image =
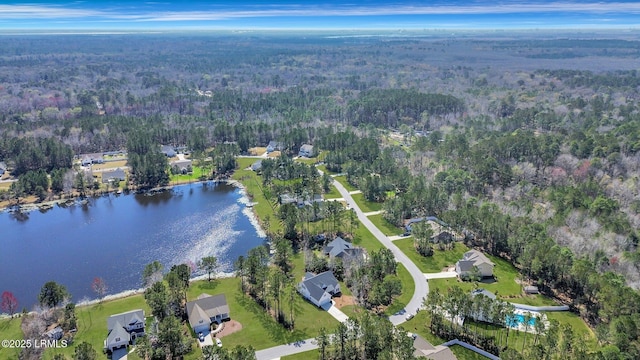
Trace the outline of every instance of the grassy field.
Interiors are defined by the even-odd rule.
[[[464,253],[470,249],[462,243],[455,243],[453,249],[441,251],[437,249],[437,247],[434,248],[434,255],[430,257],[425,257],[421,255],[415,250],[413,237],[394,241],[394,244],[400,248],[418,267],[422,271],[426,273],[433,273],[442,271],[443,268],[455,265],[456,262],[461,259]]]
[[[93,171],[98,170],[110,169],[121,168],[127,166],[127,160],[119,160],[117,161],[113,161],[105,162],[101,164],[96,164],[90,166]]]
[[[266,217],[269,217],[269,232],[276,233],[283,228],[282,227],[275,213],[275,207],[272,207],[272,201],[275,202],[275,199],[271,200],[267,200],[262,190],[262,179],[254,172],[250,170],[244,170],[257,160],[252,158],[237,158],[238,168],[233,175],[233,179],[241,182],[245,187],[247,192],[250,196],[251,200],[256,203],[253,208],[264,227]]]
[[[18,340],[23,339],[23,334],[21,328],[22,318],[14,318],[12,319],[0,319],[0,340]],[[0,345],[0,359],[17,359],[20,352],[20,349],[14,349],[6,348]]]
[[[324,198],[326,199],[330,199],[341,198],[342,196],[338,191],[336,187],[332,185],[331,184],[330,190],[329,192],[324,194]]]
[[[349,184],[346,178],[346,176],[337,176],[333,178],[344,186],[347,191],[354,191],[359,190],[353,186],[354,185]]]
[[[382,203],[371,202],[366,200],[365,201],[364,195],[360,193],[361,194],[356,194],[352,195],[353,199],[363,212],[367,213],[368,212],[378,211],[382,210]]]
[[[414,293],[415,285],[413,279],[408,271],[402,264],[398,263],[397,270],[397,276],[400,280],[402,284],[402,294],[394,300],[390,306],[386,309],[385,314],[392,315],[403,309],[407,305]]]
[[[283,357],[279,358],[282,360],[301,360],[318,359],[320,354],[319,355],[319,350],[315,349],[317,350],[313,350],[300,353]]]
[[[594,333],[578,315],[570,312],[548,312],[546,313],[548,320],[557,320],[561,324],[570,324],[573,330],[576,335],[576,340],[580,340],[584,341],[588,349],[593,350],[597,350],[599,345],[598,344],[597,339]]]
[[[339,323],[331,315],[299,297],[295,307],[295,318],[296,326],[293,331],[288,331],[279,324],[270,316],[252,299],[248,296],[242,295],[239,289],[240,280],[236,278],[227,278],[209,282],[205,281],[193,283],[188,291],[188,300],[194,299],[202,293],[207,293],[213,295],[222,293],[226,294],[227,301],[229,305],[231,318],[243,324],[242,330],[224,337],[223,343],[231,347],[242,344],[247,345],[247,339],[251,339],[250,344],[256,349],[262,349],[316,336],[320,327],[333,328]]]
[[[400,235],[404,232],[402,229],[397,227],[390,223],[384,218],[382,214],[372,215],[368,217],[376,227],[386,235],[389,236]]]
[[[91,344],[98,353],[100,358],[106,358],[106,356],[102,355],[103,343],[107,335],[107,318],[111,315],[137,309],[143,309],[145,312],[145,316],[150,316],[150,310],[146,304],[142,295],[133,296],[89,306],[76,307],[78,333],[77,332],[72,345],[66,348],[52,349],[48,349],[45,353],[45,359],[51,359],[56,353],[61,353],[71,359],[75,350],[75,346],[85,341]]]
[[[326,165],[318,165],[317,168],[318,170],[322,171],[322,172],[330,175],[337,174],[337,173],[327,169]]]
[[[202,167],[196,166],[192,166],[192,173],[190,174],[178,174],[170,175],[170,184],[179,183],[186,183],[190,182],[197,181],[199,180],[200,176],[202,176],[204,172]]]
[[[365,248],[369,252],[383,248],[383,246],[371,233],[366,227],[359,223],[359,225],[355,231],[353,242],[355,245]]]

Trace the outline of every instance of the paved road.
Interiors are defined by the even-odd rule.
[[[306,339],[298,342],[274,347],[262,350],[256,351],[256,356],[257,360],[270,360],[302,352],[313,350],[319,348],[316,344],[314,339]]]
[[[422,271],[385,235],[373,224],[358,206],[350,194],[343,185],[334,180],[334,185],[338,190],[351,209],[354,209],[360,221],[384,246],[392,251],[397,261],[404,265],[411,275],[415,284],[413,296],[410,301],[406,306],[404,310],[389,317],[390,321],[395,325],[403,323],[406,321],[405,317],[407,312],[414,313],[422,307],[423,300],[427,295],[429,290],[427,282]]]

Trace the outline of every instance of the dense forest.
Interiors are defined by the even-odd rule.
[[[600,343],[615,347],[624,358],[638,358],[640,263],[639,239],[640,214],[639,179],[640,175],[640,79],[637,40],[592,40],[593,34],[570,34],[561,39],[452,38],[444,35],[417,37],[329,37],[319,34],[303,40],[295,37],[244,35],[195,36],[175,35],[3,36],[0,40],[0,161],[6,163],[14,183],[1,194],[6,199],[32,193],[43,199],[83,183],[81,174],[74,182],[73,156],[85,153],[128,150],[133,180],[143,187],[167,184],[166,159],[158,150],[161,143],[184,147],[217,160],[211,175],[223,173],[235,167],[234,156],[274,140],[281,142],[284,155],[295,155],[302,144],[311,143],[324,153],[327,170],[344,173],[350,183],[362,191],[367,200],[382,203],[385,219],[396,226],[411,217],[436,216],[466,235],[465,242],[511,262],[546,293],[570,304],[596,331]],[[249,280],[247,286],[259,296],[260,288]],[[285,319],[286,309],[277,309]]]

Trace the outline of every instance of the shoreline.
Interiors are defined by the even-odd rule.
[[[256,232],[257,236],[266,240],[267,235],[262,227],[258,217],[253,208],[246,206],[252,203],[247,194],[246,188],[240,181],[232,179],[222,179],[220,180],[209,180],[181,183],[169,185],[163,187],[146,190],[145,192],[157,192],[171,190],[177,186],[212,182],[217,183],[224,183],[238,189],[240,197],[237,201],[240,205],[245,205],[241,211],[249,220]],[[89,299],[83,298],[76,303],[77,306],[91,306],[106,301],[111,301],[142,294],[144,293],[144,288],[130,289],[107,295],[100,299]],[[37,210],[41,210],[43,205],[48,206],[47,210],[58,204],[70,202],[77,203],[80,197],[71,197],[73,198],[55,200],[37,203],[23,204],[18,211],[25,212]],[[235,277],[235,273],[231,272],[217,272],[214,277],[217,278],[224,278]],[[189,279],[190,282],[202,281],[208,279],[208,274],[204,274],[194,276]],[[0,313],[0,319],[11,318],[8,314],[4,313]],[[10,207],[4,207],[0,212],[8,212],[12,211]],[[127,194],[136,193],[135,191],[131,191]],[[17,312],[14,317],[21,314]],[[94,197],[101,197],[103,194]]]

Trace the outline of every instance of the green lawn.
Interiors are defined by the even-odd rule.
[[[335,174],[337,173],[327,169],[326,165],[319,165],[318,164],[317,169],[325,173],[330,175]]]
[[[486,357],[475,352],[458,345],[454,345],[450,347],[450,348],[459,360],[484,360],[488,359]]]
[[[454,265],[457,261],[461,259],[464,253],[470,249],[463,244],[458,242],[454,244],[453,249],[441,251],[434,247],[434,255],[430,257],[425,257],[421,255],[415,250],[413,237],[394,241],[394,244],[404,252],[416,265],[419,269],[425,273],[433,273],[442,271],[443,268]]]
[[[389,236],[399,235],[403,234],[403,229],[397,227],[390,223],[384,218],[382,214],[372,215],[368,217],[376,227],[386,235]]]
[[[258,203],[253,206],[253,208],[263,226],[267,217],[269,218],[269,231],[272,233],[276,233],[283,228],[282,227],[275,213],[275,204],[278,200],[271,198],[266,200],[262,187],[262,179],[254,172],[250,170],[243,170],[256,161],[252,158],[237,158],[238,166],[232,177],[233,179],[241,182],[245,187],[247,192],[250,196],[251,201]]]
[[[360,194],[356,194],[352,195],[353,199],[363,212],[367,213],[368,212],[378,211],[382,210],[382,203],[371,202],[366,200],[365,199],[363,193],[358,193]]]
[[[334,179],[343,185],[347,191],[354,191],[359,190],[353,186],[354,185],[349,184],[346,178],[346,176],[342,175],[344,176],[338,176],[334,177]]]
[[[295,161],[303,163],[308,165],[312,165],[318,162],[317,158],[297,158]]]
[[[22,318],[14,318],[12,319],[0,319],[0,340],[19,340],[23,339],[23,334],[21,328]],[[0,359],[17,359],[21,349],[14,349],[6,348],[0,345]],[[105,325],[106,328],[106,322]]]
[[[570,312],[546,312],[548,320],[557,320],[561,324],[570,324],[576,336],[576,340],[584,340],[588,350],[595,351],[599,349],[596,337],[594,333],[578,315]]]
[[[334,185],[331,185],[330,190],[329,192],[324,194],[324,198],[326,199],[330,199],[341,198],[342,196]]]
[[[283,357],[280,358],[283,360],[301,360],[318,359],[320,354],[319,355],[319,350],[315,349],[315,350],[308,351],[296,354]]]
[[[98,353],[99,358],[107,358],[102,353],[103,343],[107,335],[107,318],[111,315],[137,309],[143,309],[145,312],[145,316],[150,316],[150,311],[142,295],[136,295],[124,298],[89,306],[76,307],[77,323],[78,330],[75,336],[73,344],[66,348],[48,349],[45,353],[44,359],[51,359],[56,353],[61,353],[72,359],[76,345],[86,341],[91,344]]]
[[[383,248],[383,246],[370,232],[367,228],[360,223],[359,224],[355,231],[353,242],[355,245],[365,248],[369,252]]]
[[[192,173],[190,174],[178,174],[170,175],[170,184],[177,183],[183,183],[188,182],[199,181],[200,176],[204,175],[203,174],[203,168],[198,166],[193,166],[192,169]],[[211,174],[206,174],[207,177]]]
[[[402,293],[400,296],[393,300],[392,304],[386,309],[385,314],[392,315],[403,309],[408,303],[411,299],[414,293],[415,288],[415,284],[410,274],[406,268],[402,264],[398,263],[397,270],[397,276],[400,280],[402,284]]]
[[[224,293],[230,308],[231,318],[239,322],[243,326],[242,330],[224,337],[223,342],[230,347],[242,344],[247,345],[247,339],[251,339],[250,344],[257,350],[317,336],[320,327],[333,328],[339,323],[333,317],[326,312],[305,301],[302,297],[298,297],[296,305],[296,328],[292,331],[288,331],[279,324],[262,308],[252,299],[248,296],[242,295],[239,289],[240,280],[236,278],[226,278],[210,282],[205,281],[193,283],[188,291],[188,299],[192,300],[202,293],[207,293],[212,295]]]

